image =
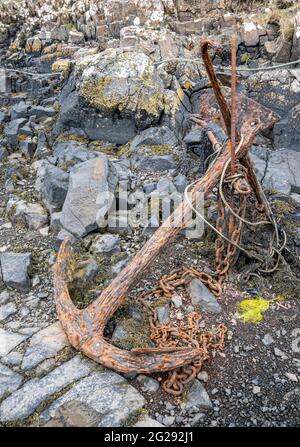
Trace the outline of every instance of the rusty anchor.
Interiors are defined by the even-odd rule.
[[[106,341],[103,335],[106,324],[118,308],[122,305],[129,290],[138,280],[142,274],[155,260],[166,245],[172,242],[187,222],[190,215],[190,205],[184,200],[147,242],[131,261],[103,291],[97,299],[85,309],[79,310],[73,303],[69,293],[68,285],[72,278],[72,261],[73,257],[71,244],[68,238],[64,240],[60,248],[54,270],[54,289],[57,314],[71,345],[88,357],[106,367],[122,373],[134,372],[146,374],[174,370],[197,360],[200,354],[200,348],[185,347],[159,348],[142,348],[129,351],[120,349]],[[242,95],[237,95],[236,106],[239,111],[237,122],[237,135],[243,135],[243,141],[235,158],[242,160],[247,164],[247,151],[252,145],[256,136],[259,132],[272,127],[278,118],[276,114],[252,100]],[[229,109],[217,81],[208,53],[208,46],[216,47],[215,43],[205,40],[201,47],[204,61],[209,77],[212,82],[214,94],[207,94],[202,96],[201,109],[201,116],[206,121],[211,120],[220,107],[229,136],[231,131],[231,118]],[[230,147],[226,147],[214,164],[194,186],[191,192],[191,203],[195,206],[197,192],[203,192],[205,198],[218,183],[224,168],[231,158],[231,152]],[[181,215],[182,227],[171,225]]]

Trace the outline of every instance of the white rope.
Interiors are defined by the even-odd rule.
[[[295,65],[300,63],[300,59],[298,59],[298,60],[286,63],[281,64],[277,64],[272,66],[256,68],[250,68],[248,67],[244,68],[240,66],[237,69],[238,72],[243,72],[247,71],[252,72],[260,72],[279,69],[282,69],[289,66]],[[188,62],[193,63],[197,63],[201,65],[204,65],[202,59],[194,59],[178,58],[174,58],[172,59],[168,59],[158,62],[154,63],[155,66],[160,65],[164,63],[176,61]],[[219,67],[220,70],[227,71],[231,71],[231,67]]]
[[[3,70],[9,72],[21,73],[32,76],[39,77],[48,77],[57,76],[61,74],[59,73],[46,73],[42,74],[29,72],[24,70],[16,69],[11,69],[3,67],[0,67],[0,70]]]

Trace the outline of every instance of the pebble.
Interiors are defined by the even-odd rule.
[[[273,337],[269,334],[265,334],[265,335],[262,340],[263,344],[266,346],[268,346],[272,344],[273,342],[274,344],[274,340]]]
[[[205,371],[201,371],[197,376],[197,377],[200,381],[207,382],[208,380],[208,373]]]
[[[167,416],[163,418],[162,423],[167,426],[171,426],[174,422],[175,421],[175,417],[171,416]]]
[[[261,392],[261,388],[258,386],[253,386],[253,390],[252,388],[253,394],[259,394]]]

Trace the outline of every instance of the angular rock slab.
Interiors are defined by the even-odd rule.
[[[0,363],[0,400],[6,393],[10,393],[16,390],[21,384],[23,380],[23,377],[6,366]]]
[[[105,225],[105,216],[111,206],[113,199],[113,194],[116,184],[117,179],[110,170],[108,159],[106,155],[103,155],[75,166],[70,175],[69,187],[62,211],[61,223],[66,230],[78,236],[82,237],[94,230]]]
[[[222,310],[221,306],[210,291],[200,280],[195,278],[188,285],[188,290],[193,306],[200,306],[201,310],[205,312],[214,313],[216,314],[221,312]]]
[[[67,338],[63,330],[59,321],[43,329],[32,336],[30,343],[24,355],[22,365],[22,369],[27,370],[33,368],[44,360],[50,358],[54,356],[65,347],[69,345]]]
[[[145,400],[141,394],[127,382],[125,378],[111,371],[96,372],[73,386],[72,389],[65,394],[52,404],[49,409],[49,416],[54,417],[58,408],[67,402],[74,400],[84,403],[97,412],[102,416],[101,421],[98,426],[109,427],[115,427],[119,426],[129,417],[144,406]]]
[[[54,393],[60,391],[68,385],[86,376],[90,373],[92,368],[91,364],[83,360],[79,355],[58,367],[47,375],[40,379],[36,378],[28,381],[20,388],[0,404],[0,422],[14,421],[18,419],[24,419],[30,416],[42,402]]]
[[[31,253],[14,253],[9,252],[3,253],[0,257],[0,265],[2,272],[2,279],[4,283],[8,286],[13,288],[17,290],[27,292],[30,288],[30,281],[29,274],[31,262]]]
[[[97,427],[101,420],[101,415],[83,402],[79,402],[75,400],[73,401],[69,401],[59,407],[55,413],[55,417],[51,419],[45,424],[42,426],[49,427]]]
[[[265,188],[274,189],[279,192],[286,194],[293,192],[300,193],[300,180],[299,176],[300,162],[300,153],[292,150],[284,149],[273,151],[268,154],[261,153],[259,150],[252,149],[251,152],[251,159],[254,165],[255,171],[259,179]]]
[[[2,357],[6,355],[11,351],[17,346],[28,338],[28,336],[4,330],[4,329],[0,328],[0,357]]]
[[[186,407],[188,409],[194,407],[198,408],[200,410],[210,410],[213,406],[209,396],[202,383],[197,380],[195,380],[192,384],[192,385],[187,394],[187,398]]]
[[[17,311],[16,305],[13,303],[7,303],[7,304],[0,306],[0,321],[2,321],[6,319],[10,316],[16,313]]]

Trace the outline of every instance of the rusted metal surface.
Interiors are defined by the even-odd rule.
[[[204,93],[200,99],[199,118],[207,122],[212,121],[222,125],[228,136],[231,140],[232,127],[235,126],[235,139],[239,139],[240,134],[246,134],[249,130],[249,126],[255,126],[258,118],[262,119],[261,113],[263,106],[242,94],[238,94],[234,99],[234,108],[239,111],[238,116],[232,121],[231,113],[227,101],[230,101],[230,92],[228,88],[222,91],[214,71],[213,65],[207,49],[211,48],[215,50],[217,54],[222,54],[222,48],[216,43],[209,39],[205,39],[201,45],[202,56],[213,91],[213,93]],[[258,204],[258,209],[267,212],[268,216],[272,219],[272,213],[269,205],[263,193],[261,186],[256,177],[252,163],[248,154],[241,157],[241,162],[248,171],[247,177],[251,187],[255,193]],[[265,118],[265,124],[269,119],[277,121],[281,118],[268,108]],[[231,82],[234,83],[235,79]]]
[[[70,239],[65,239],[60,248],[54,270],[54,286],[57,314],[72,346],[93,360],[107,367],[123,373],[133,372],[142,373],[149,373],[175,370],[198,361],[201,357],[202,348],[195,346],[159,346],[155,348],[136,349],[131,351],[122,350],[110,344],[104,339],[103,334],[106,324],[118,308],[122,305],[129,290],[158,256],[163,248],[172,241],[187,223],[190,217],[190,206],[185,200],[154,234],[132,260],[118,275],[96,300],[85,309],[81,310],[77,309],[73,303],[69,294],[68,285],[71,281],[73,270],[72,262],[73,257]],[[239,130],[245,137],[236,158],[243,158],[253,143],[256,135],[261,131],[270,127],[276,122],[277,116],[271,111],[259,105],[248,98],[237,95],[237,106],[239,110],[238,122]],[[195,184],[191,193],[191,203],[195,205],[197,192],[203,192],[206,197],[220,180],[221,173],[231,157],[230,151],[227,147],[220,155],[214,164],[199,181]],[[226,101],[221,92],[216,91],[216,96],[208,94],[201,97],[202,102],[201,109],[206,121],[211,120],[211,113],[218,113],[217,107],[220,103],[224,111],[226,106],[230,114]],[[215,75],[208,56],[206,60],[211,71],[209,75],[214,81]],[[182,227],[172,225],[176,221],[184,222]],[[228,117],[225,112],[224,122],[228,121]],[[206,42],[202,48],[212,44]],[[188,375],[187,369],[183,374]],[[165,287],[162,280],[161,287]],[[229,119],[229,128],[231,124]]]
[[[237,36],[233,34],[232,39],[232,69],[231,92],[231,136],[230,134],[231,140],[231,175],[234,175],[236,171],[236,157],[235,153],[236,145],[236,115],[237,111],[236,106],[236,63],[237,41]]]

